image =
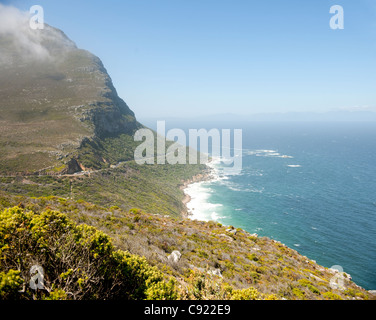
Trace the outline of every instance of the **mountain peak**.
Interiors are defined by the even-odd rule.
[[[46,24],[44,30],[32,30],[24,14],[15,9],[2,6],[0,10],[0,68],[0,145],[2,152],[0,159],[1,169],[10,172],[35,172],[54,165],[62,159],[67,163],[73,158],[79,157],[83,142],[118,136],[122,134],[130,135],[141,126],[136,120],[133,112],[118,95],[110,77],[100,59],[86,50],[79,49],[62,31]]]

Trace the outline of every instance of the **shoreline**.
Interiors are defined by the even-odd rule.
[[[187,204],[190,203],[192,199],[190,195],[185,192],[189,185],[202,182],[213,180],[214,178],[213,173],[212,175],[213,170],[210,166],[206,165],[206,167],[205,171],[194,176],[190,179],[185,181],[183,181],[183,183],[180,187],[184,194],[184,198],[182,200],[183,206],[184,208],[181,213],[183,219],[190,219],[191,216],[193,216],[193,213],[189,211]]]
[[[210,181],[215,180],[215,175],[213,175],[214,169],[210,166],[207,165],[203,173],[198,174],[194,176],[190,179],[183,182],[180,188],[184,193],[184,197],[182,201],[184,209],[181,213],[183,220],[191,220],[204,221],[206,220],[192,219],[194,213],[189,210],[187,205],[192,201],[191,196],[184,191],[192,184]],[[356,286],[365,290],[376,297],[376,290],[368,289],[368,290],[363,287],[355,282],[352,278],[351,274],[344,272],[345,271],[340,272],[330,267],[326,267],[300,252],[299,249],[288,246],[280,241],[274,239],[269,236],[263,236],[269,239],[273,242],[281,245],[292,250],[296,253],[303,258],[316,264],[321,268],[329,270],[335,276],[340,275],[344,279],[348,279],[353,282]],[[247,231],[243,230],[248,234],[257,238],[259,235],[255,233],[251,234]]]

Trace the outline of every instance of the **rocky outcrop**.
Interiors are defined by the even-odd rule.
[[[73,159],[69,160],[66,166],[66,168],[63,173],[66,174],[73,174],[79,172],[83,171],[82,170],[77,160],[72,158]]]
[[[132,113],[127,113],[125,107],[126,105],[124,101],[120,104],[110,103],[102,104],[104,103],[98,103],[96,107],[91,112],[91,120],[94,125],[94,132],[96,137],[102,138],[116,135],[121,134],[132,134],[141,126],[136,120]]]
[[[168,257],[168,261],[169,261],[175,264],[179,262],[182,256],[182,254],[178,251],[173,251]]]

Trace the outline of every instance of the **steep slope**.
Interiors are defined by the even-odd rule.
[[[28,27],[28,20],[21,17],[15,21],[16,26],[9,30],[1,30],[0,36],[0,173],[33,173],[46,168],[55,169],[51,172],[77,172],[83,167],[92,167],[99,168],[128,157],[121,153],[114,158],[107,159],[106,144],[102,145],[105,138],[122,139],[122,135],[132,135],[135,130],[141,126],[136,120],[134,114],[123,100],[118,96],[110,78],[100,59],[87,51],[79,49],[64,33],[48,25],[42,30],[33,30]]]
[[[107,72],[99,58],[87,51],[79,49],[63,32],[48,25],[42,30],[32,30],[29,26],[28,17],[16,9],[0,5],[0,188],[12,194],[35,196],[47,196],[52,195],[75,199],[82,199],[103,205],[117,205],[125,209],[135,207],[177,216],[185,209],[182,202],[184,195],[179,186],[186,180],[202,171],[205,167],[200,165],[174,166],[138,166],[133,163],[135,143],[133,137],[134,132],[143,126],[137,121],[133,112],[118,95]]]
[[[149,214],[135,208],[127,212],[115,206],[106,208],[83,201],[76,201],[53,197],[32,198],[15,196],[9,197],[0,191],[0,216],[3,208],[18,206],[13,212],[21,210],[34,212],[35,217],[43,216],[44,212],[51,209],[63,213],[79,225],[86,224],[93,226],[110,236],[115,247],[145,258],[148,263],[164,273],[166,279],[171,278],[175,279],[175,286],[163,291],[169,294],[169,298],[210,300],[215,299],[256,300],[263,299],[294,300],[359,300],[376,299],[373,294],[356,285],[348,274],[322,267],[312,260],[274,240],[247,233],[244,230],[226,227],[218,223],[175,219],[157,214]],[[3,255],[11,255],[17,253],[10,245],[4,249]],[[23,271],[27,280],[28,270],[27,265]],[[20,234],[26,228],[18,228]],[[2,270],[0,263],[0,271],[8,272],[8,269]],[[12,233],[13,238],[17,239],[16,233]],[[61,287],[56,279],[57,288]],[[72,264],[68,267],[76,270]],[[4,240],[10,242],[10,237]]]

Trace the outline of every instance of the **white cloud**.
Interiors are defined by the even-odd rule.
[[[55,55],[62,53],[70,48],[75,47],[75,44],[68,39],[62,32],[45,24],[45,28],[41,30],[39,29],[35,30],[30,27],[30,20],[31,16],[29,12],[23,12],[12,6],[5,6],[0,3],[0,41],[11,41],[12,52],[4,52],[5,48],[0,48],[0,63],[11,59],[16,53],[23,60],[52,60]]]
[[[29,13],[23,12],[13,7],[0,4],[0,37],[9,39],[12,41],[13,47],[23,58],[38,59],[42,60],[51,58],[47,49],[41,44],[42,40],[41,33],[42,30],[31,30],[29,23]]]

